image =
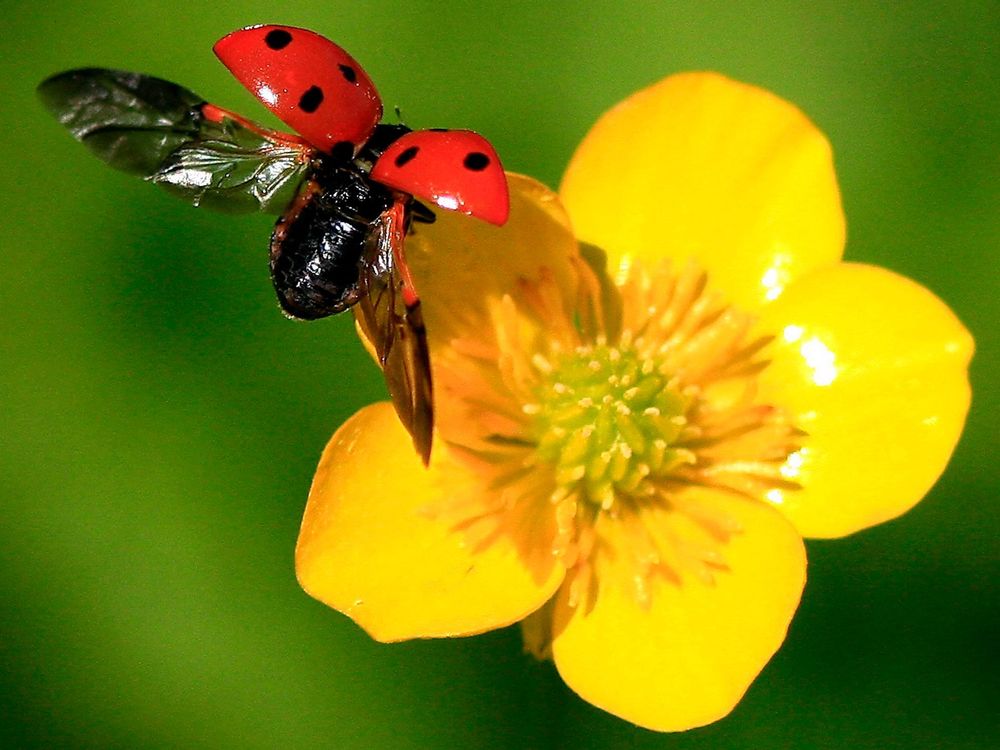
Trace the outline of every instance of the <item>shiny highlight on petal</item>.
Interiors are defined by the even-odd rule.
[[[793,280],[811,269],[839,261],[843,250],[845,227],[830,147],[824,136],[796,107],[766,91],[713,73],[685,73],[667,78],[629,97],[602,117],[579,146],[559,187],[578,237],[607,251],[613,269],[628,265],[633,259],[652,264],[667,256],[677,262],[692,258],[710,274],[715,288],[725,293],[729,301],[749,311],[778,297]]]
[[[773,362],[760,376],[761,397],[782,404],[805,432],[802,450],[787,458],[781,472],[800,483],[802,490],[774,499],[805,536],[839,537],[898,516],[920,501],[942,472],[961,433],[969,403],[967,370],[974,346],[969,333],[942,302],[922,286],[884,269],[857,264],[843,264],[816,271],[793,284],[782,298],[763,310],[760,329],[782,331],[767,354]]]

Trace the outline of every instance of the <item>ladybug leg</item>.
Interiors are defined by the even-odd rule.
[[[398,270],[402,284],[401,289],[402,298],[407,308],[412,309],[418,305],[420,301],[414,285],[411,273],[405,259],[404,242],[406,233],[404,229],[399,241],[393,243],[393,253],[395,265]],[[394,227],[402,228],[407,226],[406,202],[397,200],[389,210],[390,214],[390,221]]]
[[[230,120],[259,135],[274,143],[286,144],[295,148],[312,151],[312,146],[304,139],[296,135],[263,127],[236,113],[209,103],[203,103],[200,108],[202,116],[214,123],[223,124],[225,120]]]
[[[408,267],[403,259],[399,256],[397,263],[401,273],[402,282],[402,294],[403,300],[407,308],[411,310],[421,303],[416,291]],[[402,246],[398,250],[398,255],[402,257]]]

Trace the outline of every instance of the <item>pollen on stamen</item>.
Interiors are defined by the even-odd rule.
[[[531,361],[535,368],[544,374],[548,374],[552,372],[552,365],[541,353],[536,353],[532,356]]]
[[[714,508],[700,506],[698,493],[687,493],[690,487],[720,488],[760,499],[776,495],[775,489],[792,491],[798,464],[787,456],[802,446],[786,418],[765,404],[755,403],[753,381],[767,364],[759,355],[764,349],[749,337],[752,319],[705,291],[704,275],[696,270],[672,275],[666,269],[652,279],[634,268],[621,291],[622,315],[614,322],[620,334],[572,332],[573,321],[559,327],[560,335],[545,343],[545,332],[552,320],[541,314],[537,322],[542,336],[504,339],[513,345],[541,341],[540,351],[521,353],[519,361],[532,364],[521,379],[511,379],[510,395],[518,400],[523,432],[517,436],[518,466],[507,471],[521,487],[515,492],[505,485],[510,502],[531,496],[533,483],[545,488],[536,497],[550,505],[557,518],[551,548],[573,572],[569,583],[573,601],[587,602],[598,585],[590,555],[604,554],[603,529],[629,527],[628,557],[635,561],[633,595],[646,599],[656,595],[655,578],[676,582],[700,578],[710,584],[724,562],[725,540],[735,530]],[[715,538],[709,547],[693,538],[654,537],[644,529],[651,519],[684,515]],[[517,513],[510,527],[525,530],[524,515]]]
[[[562,501],[571,494],[571,489],[564,485],[559,485],[550,493],[549,500],[551,504],[556,504]]]
[[[606,485],[603,491],[597,499],[602,510],[607,511],[613,507],[615,502],[615,494],[610,485]]]
[[[676,451],[678,459],[683,463],[694,465],[697,461],[697,455],[693,451],[686,449],[679,449]]]

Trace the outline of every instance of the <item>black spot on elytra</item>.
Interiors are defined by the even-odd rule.
[[[401,167],[410,162],[417,154],[420,149],[416,146],[411,146],[399,154],[394,161],[396,167]]]
[[[308,113],[314,113],[323,102],[324,96],[322,89],[315,85],[310,87],[307,91],[302,94],[299,101],[299,108]]]
[[[355,70],[351,66],[340,63],[339,68],[343,76],[349,83],[356,84],[357,82],[357,75]]]
[[[286,47],[292,40],[292,36],[288,31],[281,29],[273,29],[266,34],[265,38],[265,42],[270,49],[275,50],[280,50]]]
[[[482,171],[489,165],[490,161],[489,157],[485,153],[473,151],[467,154],[463,162],[463,166],[467,169],[473,171]]]

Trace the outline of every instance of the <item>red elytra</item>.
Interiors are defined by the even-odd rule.
[[[499,226],[506,222],[509,214],[509,195],[506,177],[496,152],[488,141],[477,133],[466,130],[422,130],[405,134],[389,146],[373,167],[370,176],[374,180],[390,187],[429,201],[443,208],[460,212]]]
[[[358,63],[342,48],[315,32],[295,27],[278,25],[259,25],[245,28],[228,34],[213,45],[214,52],[235,77],[278,117],[322,151],[329,152],[340,143],[349,142],[356,150],[368,140],[382,116],[382,102],[374,84]]]

